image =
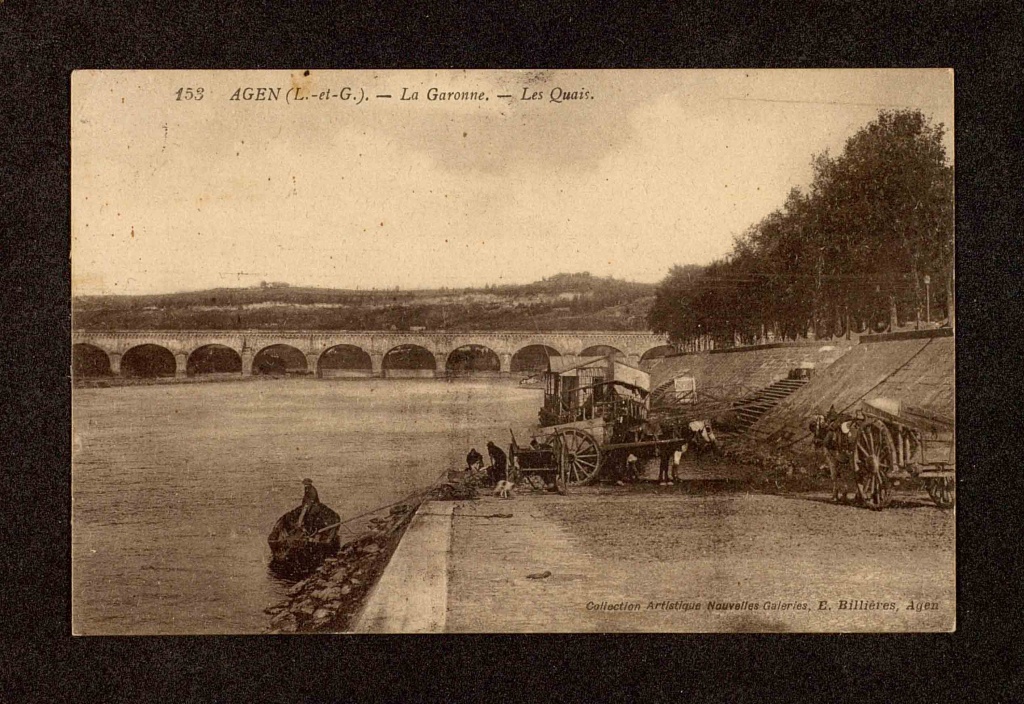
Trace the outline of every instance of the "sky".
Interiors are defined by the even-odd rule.
[[[676,264],[704,264],[729,252],[735,237],[783,204],[790,189],[810,185],[814,154],[840,153],[846,140],[884,109],[915,108],[947,127],[946,152],[953,161],[953,74],[945,69],[897,70],[418,71],[80,71],[72,75],[72,288],[74,295],[158,293],[256,285],[263,281],[336,288],[432,288],[532,282],[564,271],[654,283]],[[487,100],[428,100],[428,90],[477,92]],[[277,100],[231,100],[259,87],[277,88]]]

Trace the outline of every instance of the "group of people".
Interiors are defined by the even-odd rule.
[[[486,468],[489,484],[495,486],[501,481],[506,481],[508,477],[508,459],[506,453],[499,447],[489,440],[486,446],[490,463]],[[466,458],[467,471],[476,472],[483,468],[483,456],[473,447]]]
[[[659,486],[673,486],[679,479],[679,471],[683,456],[687,449],[688,445],[684,440],[677,443],[664,444],[657,446],[657,454],[659,461],[659,471],[658,482]],[[630,452],[619,466],[619,471],[614,484],[622,487],[628,482],[636,482],[642,480],[643,470],[640,458],[634,452]]]

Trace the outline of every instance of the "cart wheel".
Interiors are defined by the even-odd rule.
[[[955,478],[951,477],[943,477],[927,481],[927,490],[934,503],[941,508],[952,508],[955,504]]]
[[[861,426],[855,443],[854,460],[858,488],[861,498],[868,507],[877,510],[883,509],[890,504],[892,496],[892,485],[890,477],[896,465],[896,450],[889,431],[882,422],[873,420]]]
[[[581,486],[589,484],[596,480],[601,460],[601,451],[594,437],[585,431],[575,428],[567,428],[559,433],[564,454],[566,482],[569,486]]]

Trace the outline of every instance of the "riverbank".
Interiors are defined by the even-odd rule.
[[[362,611],[353,622],[352,632],[365,634],[384,633],[439,633],[444,631],[447,612],[448,569],[453,503],[449,501],[423,503],[411,521],[400,545],[393,555],[380,580],[370,593]],[[415,583],[415,589],[408,589]]]
[[[269,633],[408,632],[437,632],[444,623],[447,559],[453,498],[476,499],[478,482],[463,472],[448,472],[448,481],[434,485],[403,502],[391,507],[388,513],[368,520],[369,529],[341,546],[336,555],[330,557],[312,574],[290,588],[286,599],[264,610],[271,618]],[[409,593],[409,584],[418,584],[418,589]]]
[[[368,593],[376,583],[399,544],[420,502],[392,506],[388,515],[370,519],[371,528],[357,537],[343,544],[336,555],[328,558],[316,571],[290,588],[286,599],[264,610],[271,618],[267,631],[273,634],[346,632],[363,607]]]
[[[805,632],[948,631],[955,629],[955,512],[936,508],[924,492],[904,489],[890,508],[880,512],[831,503],[828,490],[773,488],[775,493],[763,493],[748,480],[750,468],[723,461],[690,463],[681,480],[669,488],[649,481],[626,487],[604,485],[570,490],[569,496],[521,490],[511,501],[487,495],[475,501],[424,504],[431,519],[403,561],[389,564],[373,597],[400,610],[413,603],[444,604],[444,618],[428,618],[410,629],[404,617],[381,618],[364,632]],[[416,579],[416,564],[433,565],[431,572],[443,571],[443,579]]]

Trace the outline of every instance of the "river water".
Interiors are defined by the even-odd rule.
[[[471,446],[485,453],[487,439],[507,447],[510,427],[520,433],[535,425],[541,394],[505,381],[381,380],[337,381],[290,379],[227,383],[179,384],[75,390],[73,401],[72,532],[72,625],[77,634],[150,634],[259,633],[268,624],[263,609],[281,599],[289,585],[274,578],[267,569],[270,553],[265,539],[278,517],[301,502],[303,477],[313,478],[322,501],[346,518],[400,498],[428,484],[448,468],[463,467],[465,454]]]

